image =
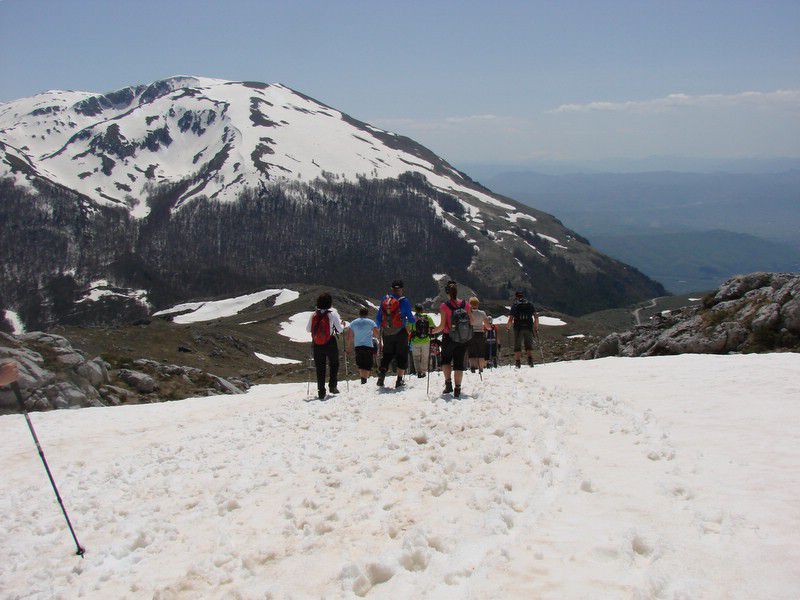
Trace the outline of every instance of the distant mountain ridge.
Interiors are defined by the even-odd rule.
[[[103,94],[55,91],[0,105],[0,251],[2,274],[0,304],[17,312],[25,323],[38,327],[57,322],[90,323],[132,318],[172,303],[248,291],[287,281],[318,283],[374,295],[385,288],[387,280],[400,275],[418,296],[432,295],[437,290],[436,273],[446,273],[487,297],[504,298],[515,288],[526,289],[536,300],[563,312],[580,313],[628,303],[663,293],[663,288],[634,269],[600,254],[554,217],[489,191],[413,140],[369,125],[281,85],[182,76]]]
[[[717,287],[733,273],[748,273],[763,269],[775,272],[800,272],[800,250],[786,244],[780,244],[745,234],[719,230],[709,231],[620,235],[594,235],[592,241],[597,248],[608,254],[635,266],[664,284],[667,289],[674,293],[709,290]]]
[[[594,234],[611,235],[709,230],[719,229],[753,235],[774,241],[800,244],[800,168],[776,173],[722,173],[654,172],[551,175],[528,171],[506,172],[489,177],[484,182],[497,191],[543,210],[557,213],[561,219],[590,238]]]

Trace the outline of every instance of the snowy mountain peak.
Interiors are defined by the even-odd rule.
[[[0,106],[0,142],[5,155],[0,155],[0,176],[12,174],[18,184],[29,185],[39,177],[71,189],[99,204],[127,207],[138,219],[150,213],[145,199],[161,185],[184,185],[177,207],[201,196],[221,201],[233,200],[246,190],[257,190],[281,180],[308,182],[321,178],[354,182],[359,178],[394,178],[408,171],[423,174],[432,185],[445,191],[464,193],[501,208],[514,208],[488,194],[433,153],[409,139],[363,123],[283,85],[254,82],[236,82],[192,76],[176,76],[146,85],[132,86],[104,94],[55,90]]]
[[[0,283],[0,296],[33,327],[49,323],[115,321],[141,310],[141,303],[125,301],[125,311],[89,311],[82,300],[98,280],[106,280],[116,289],[143,290],[154,308],[223,295],[245,294],[283,282],[324,284],[375,295],[390,274],[398,273],[425,298],[437,291],[433,273],[446,273],[485,297],[502,298],[513,288],[535,291],[534,299],[561,311],[580,313],[660,295],[664,289],[636,271],[596,252],[585,240],[554,217],[490,192],[414,140],[370,125],[281,84],[223,80],[182,75],[101,94],[77,91],[53,91],[0,105],[0,209],[4,240],[14,249],[3,265],[12,275]],[[40,282],[37,293],[30,293],[30,281]]]

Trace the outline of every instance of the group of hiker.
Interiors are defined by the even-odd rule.
[[[387,374],[393,362],[396,367],[395,388],[402,388],[411,357],[413,370],[419,378],[426,376],[430,369],[431,349],[440,333],[439,358],[445,381],[444,393],[460,398],[462,381],[468,355],[470,370],[482,372],[486,365],[487,334],[494,343],[495,357],[497,348],[497,327],[479,305],[478,298],[458,299],[458,284],[451,280],[445,285],[446,300],[439,305],[440,321],[438,327],[419,303],[412,309],[411,302],[404,296],[404,281],[397,279],[392,282],[390,291],[382,299],[374,320],[368,317],[368,308],[359,309],[359,317],[345,326],[332,303],[331,295],[325,292],[318,297],[315,310],[309,318],[306,330],[311,333],[319,399],[326,398],[326,370],[328,374],[328,392],[338,394],[339,349],[336,336],[344,333],[345,353],[349,341],[354,351],[361,384],[367,383],[380,347],[381,351],[378,365],[377,386],[384,387]],[[520,368],[522,347],[526,351],[528,366],[533,366],[533,338],[538,335],[539,317],[534,304],[526,299],[522,291],[516,291],[506,330],[513,333],[513,345],[516,368]]]

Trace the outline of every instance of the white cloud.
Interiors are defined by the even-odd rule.
[[[800,109],[800,90],[779,90],[772,92],[758,92],[750,91],[733,94],[723,94],[689,95],[681,93],[671,94],[663,98],[641,101],[630,101],[620,102],[598,101],[581,104],[564,104],[548,112],[553,113],[619,112],[653,113],[664,112],[688,107],[715,108],[747,107],[754,108],[779,108]]]

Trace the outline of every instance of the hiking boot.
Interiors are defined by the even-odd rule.
[[[367,382],[367,378],[361,378],[360,383],[362,384],[366,384]]]
[[[329,387],[329,390],[331,394],[338,394],[340,393],[337,387],[335,386],[331,387]]]
[[[380,387],[384,387],[385,375],[387,375],[383,372],[378,373],[377,382],[377,386]]]
[[[520,369],[521,367],[521,363],[520,361],[516,361],[515,366],[516,369]]]
[[[528,364],[530,367],[534,367],[534,363],[532,357],[529,357],[528,360]]]
[[[474,374],[476,371],[475,367],[470,367],[470,372]]]
[[[453,392],[452,382],[448,380],[446,381],[445,382],[445,387],[443,392],[444,394],[448,394]]]
[[[424,372],[420,372],[418,375],[419,378],[425,378],[427,374]]]
[[[461,386],[455,386],[454,391],[453,389],[453,394],[455,398],[459,398],[461,394]]]
[[[405,386],[405,383],[402,377],[397,377],[395,385],[395,388],[400,388]]]
[[[324,389],[319,389],[318,392],[318,397],[320,400],[324,400],[325,399],[326,393]]]

